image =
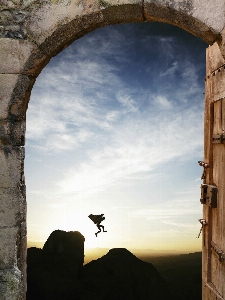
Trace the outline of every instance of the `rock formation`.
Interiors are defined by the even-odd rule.
[[[125,248],[117,248],[116,249],[112,249],[104,256],[87,264],[83,268],[82,280],[85,286],[87,291],[92,292],[93,299],[98,299],[117,300],[121,299],[134,300],[156,300],[172,299],[168,288],[164,281],[154,266],[139,259]],[[95,298],[93,297],[95,292]]]
[[[85,239],[81,233],[77,231],[73,231],[67,232],[59,230],[56,230],[52,232],[44,245],[43,249],[42,258],[46,268],[52,273],[58,274],[62,277],[66,277],[77,278],[82,269],[84,261],[84,243]]]
[[[35,248],[28,249],[27,256],[27,300],[60,300],[79,299],[82,289],[82,283],[78,280],[79,274],[82,270],[84,258],[84,237],[78,231],[68,232],[57,230],[51,233],[44,246],[43,250]]]
[[[171,300],[170,292],[163,279],[153,265],[140,260],[125,248],[111,249],[106,255],[83,266],[84,252],[84,237],[78,232],[67,232],[56,230],[49,237],[42,250],[37,248],[28,248],[27,273],[28,283],[27,300],[121,300]]]

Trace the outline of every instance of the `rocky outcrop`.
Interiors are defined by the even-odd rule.
[[[121,300],[158,300],[171,299],[170,292],[163,279],[153,265],[140,260],[125,248],[111,249],[106,255],[83,266],[84,251],[84,237],[78,232],[66,232],[57,230],[50,235],[43,248],[44,249],[32,248],[28,248],[27,273],[28,283],[27,300]]]
[[[79,299],[80,296],[83,289],[82,284],[77,278],[82,270],[84,258],[84,237],[78,231],[68,232],[57,230],[52,232],[42,249],[34,248],[29,248],[27,252],[27,300],[58,300]]]
[[[121,299],[134,300],[158,300],[171,299],[170,292],[166,284],[154,266],[139,259],[126,249],[122,248],[118,248],[116,249],[112,249],[104,256],[85,265],[83,269],[82,280],[89,294],[92,294],[93,299],[98,299],[117,300]]]
[[[77,231],[73,231],[67,232],[59,230],[56,230],[52,232],[44,245],[43,249],[42,258],[46,268],[52,273],[58,274],[62,277],[66,277],[77,278],[82,269],[84,261],[84,243],[85,239],[81,233]]]

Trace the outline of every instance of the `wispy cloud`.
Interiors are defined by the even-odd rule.
[[[174,159],[183,160],[189,160],[201,153],[203,143],[202,138],[203,128],[202,115],[197,94],[200,89],[198,81],[197,71],[194,64],[186,59],[182,66],[182,71],[179,67],[182,56],[177,56],[174,63],[174,58],[177,53],[173,45],[174,39],[169,37],[158,38],[158,49],[163,49],[166,63],[159,64],[159,70],[162,65],[163,70],[153,77],[144,69],[145,63],[143,65],[143,75],[137,80],[129,80],[130,59],[128,55],[124,60],[124,47],[128,50],[131,46],[119,31],[111,29],[115,42],[108,44],[106,36],[99,36],[97,40],[90,36],[85,47],[83,43],[71,47],[65,51],[65,56],[59,59],[47,69],[37,81],[28,110],[27,142],[30,146],[48,153],[81,151],[86,153],[86,161],[81,160],[76,166],[71,163],[71,168],[62,175],[63,179],[57,184],[63,192],[73,193],[90,190],[96,191],[134,177],[149,178],[149,172],[156,171],[158,166],[162,162],[168,162]],[[179,75],[175,83],[171,86],[170,75],[175,74],[175,70]],[[143,84],[148,73],[150,84],[146,88]],[[196,98],[191,104],[187,101],[196,94]],[[145,44],[145,52],[148,44]],[[113,45],[113,49],[108,45]],[[124,77],[126,72],[126,81]]]
[[[181,118],[180,113],[164,115],[160,120],[153,123],[141,119],[142,115],[135,120],[124,120],[123,124],[117,125],[111,133],[112,134],[103,137],[104,140],[102,148],[96,148],[88,152],[89,158],[88,163],[84,162],[80,164],[79,168],[73,168],[72,166],[70,171],[64,175],[64,179],[58,184],[66,192],[75,192],[84,191],[89,189],[98,190],[115,184],[119,184],[135,176],[139,176],[149,178],[149,172],[156,170],[160,163],[164,162],[168,162],[173,159],[189,160],[193,157],[200,155],[202,147],[201,132],[199,121],[196,113],[194,129],[190,131],[190,123],[193,122],[193,111],[187,111]],[[186,140],[190,140],[187,146]],[[199,127],[199,131],[195,130]]]
[[[164,109],[171,109],[173,106],[171,101],[170,101],[164,96],[159,95],[159,97],[158,95],[155,99],[156,106],[157,104],[158,106],[163,108]]]
[[[176,61],[172,63],[172,67],[171,65],[167,70],[162,73],[160,73],[160,76],[173,76],[175,72],[178,68],[178,62]]]

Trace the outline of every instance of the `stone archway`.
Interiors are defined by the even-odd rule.
[[[26,287],[26,198],[24,174],[24,156],[26,112],[31,90],[37,76],[52,57],[75,40],[89,32],[100,27],[110,24],[133,22],[158,21],[169,23],[180,27],[199,37],[211,45],[215,42],[219,44],[221,53],[225,56],[224,38],[225,32],[223,31],[225,20],[224,14],[225,10],[225,3],[220,0],[211,1],[207,0],[179,0],[175,1],[155,0],[62,0],[37,1],[27,0],[2,0],[0,6],[1,11],[0,42],[0,135],[0,221],[0,299],[25,299]],[[217,61],[221,60],[220,53],[212,58]],[[215,299],[210,296],[204,299]]]

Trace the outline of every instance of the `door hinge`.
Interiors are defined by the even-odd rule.
[[[201,180],[205,180],[206,178],[206,169],[210,167],[209,166],[208,163],[207,163],[203,161],[198,161],[198,164],[203,167],[203,172],[201,178]]]
[[[218,258],[220,262],[224,262],[225,258],[225,254],[212,240],[211,243],[211,247],[212,251],[214,251],[218,256]]]
[[[205,204],[211,207],[212,208],[216,208],[217,206],[217,196],[218,188],[215,186],[204,184],[202,184],[201,187],[201,196],[200,200],[201,204]]]
[[[225,134],[216,134],[212,136],[212,142],[215,143],[220,143],[218,144],[222,143],[223,144],[225,140]]]

